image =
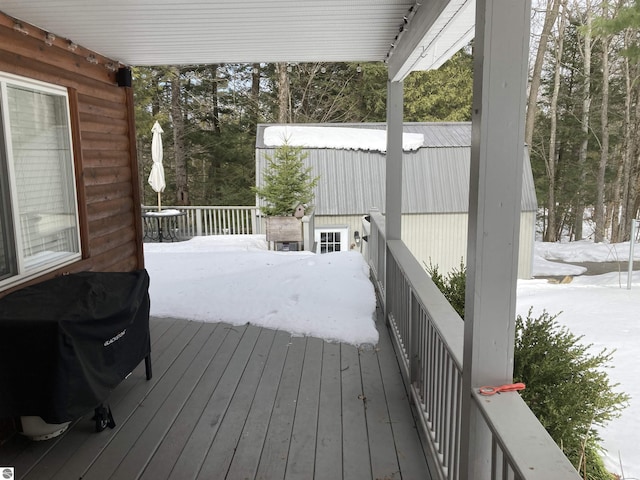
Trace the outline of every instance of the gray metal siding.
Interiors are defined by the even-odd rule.
[[[403,215],[402,220],[402,239],[419,262],[424,266],[430,263],[438,265],[440,273],[445,274],[455,269],[459,269],[461,261],[466,265],[468,215],[464,213],[449,214]],[[518,259],[518,278],[526,279],[531,278],[533,257],[534,242],[535,212],[523,212],[521,216]]]
[[[401,238],[421,265],[425,268],[430,262],[438,266],[441,273],[445,274],[460,267],[461,260],[466,264],[468,215],[464,213],[452,213],[454,214],[403,215]],[[534,242],[533,243],[536,212],[523,212],[521,217],[518,268],[518,278],[531,279]],[[347,226],[349,230],[350,244],[354,242],[353,237],[355,230],[363,236],[362,215],[352,215],[328,216],[316,215],[315,220],[317,227],[330,225],[335,226]],[[366,253],[368,244],[363,241],[362,248],[356,248]]]
[[[312,167],[313,176],[321,176],[315,191],[315,211],[317,215],[336,215],[365,214],[373,207],[384,208],[384,156],[379,153],[375,153],[360,151],[349,151],[349,157],[344,155],[345,150],[317,149],[311,149],[304,165]],[[259,149],[257,153],[257,184],[262,186],[263,178],[263,171],[266,167],[267,162],[266,158],[274,155],[274,149]]]
[[[405,155],[403,169],[403,213],[444,213],[467,212],[468,208],[469,173],[470,147],[458,148],[435,148],[421,149],[414,155]]]
[[[317,215],[340,215],[365,214],[372,208],[376,207],[383,211],[385,203],[385,156],[377,152],[330,149],[307,149],[308,155],[305,164],[311,167],[314,175],[320,176],[315,198],[315,211]],[[403,173],[403,213],[442,213],[467,212],[468,205],[470,147],[451,147],[447,148],[422,148],[418,151],[405,153]],[[537,211],[537,203],[529,159],[525,148],[525,161],[523,177],[522,211]],[[256,149],[256,185],[262,185],[263,175],[267,162],[266,157],[274,155],[275,149]]]
[[[538,207],[536,191],[532,171],[528,147],[524,147],[524,154],[523,176],[522,193],[522,212],[537,212]]]
[[[320,177],[315,200],[317,214],[334,215],[362,214],[368,212],[373,207],[384,208],[384,156],[379,153],[371,152],[355,151],[348,157],[343,156],[344,150],[318,150],[309,155],[309,164]]]
[[[437,265],[441,273],[446,274],[454,268],[459,268],[461,260],[466,261],[466,255],[468,215],[464,213],[455,213],[451,214],[402,215],[402,239],[421,265],[425,267],[430,264]]]

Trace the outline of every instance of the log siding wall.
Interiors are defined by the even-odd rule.
[[[21,22],[24,34],[14,28],[16,21],[0,12],[0,71],[66,87],[69,93],[74,159],[76,169],[79,217],[83,258],[77,262],[0,292],[0,296],[23,287],[63,273],[85,271],[129,271],[143,267],[141,214],[136,151],[132,88],[117,86],[116,78],[117,62],[110,60],[61,38],[56,38],[50,46],[45,41],[46,33],[34,26]]]

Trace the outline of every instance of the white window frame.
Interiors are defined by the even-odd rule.
[[[349,251],[350,246],[349,244],[350,238],[349,231],[349,227],[345,225],[340,225],[336,226],[316,226],[314,233],[314,239],[316,243],[316,253],[321,253],[321,233],[340,233],[340,251]],[[325,253],[331,253],[330,251]]]
[[[8,174],[10,221],[9,241],[13,240],[12,245],[15,256],[16,274],[0,280],[0,291],[75,262],[82,258],[76,172],[71,125],[71,115],[68,91],[63,87],[3,72],[0,72],[0,107],[2,127],[4,138],[0,139],[0,148],[4,148],[5,168]],[[44,255],[40,261],[27,263],[27,255],[25,254],[22,235],[21,221],[18,210],[18,192],[11,135],[10,114],[8,107],[8,93],[7,85],[20,87],[64,98],[64,105],[67,123],[66,133],[68,138],[70,164],[68,173],[69,190],[74,199],[72,214],[75,220],[75,240],[78,252],[53,252],[49,255]]]

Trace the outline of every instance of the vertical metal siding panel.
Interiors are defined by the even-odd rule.
[[[522,203],[521,205],[522,211],[533,212],[537,211],[537,198],[530,160],[528,149],[526,146],[524,152],[523,178],[522,191]]]
[[[312,175],[320,177],[315,192],[314,204],[317,215],[342,215],[365,214],[369,212],[372,207],[382,208],[384,204],[384,158],[381,154],[374,152],[350,151],[327,149],[309,149],[304,165],[312,168]],[[261,186],[263,182],[263,172],[267,165],[266,157],[274,154],[274,149],[256,149],[256,185]],[[265,203],[260,201],[260,206]]]
[[[522,212],[521,216],[520,231],[519,256],[518,261],[518,278],[527,279],[531,278],[533,274],[533,263],[534,249],[535,231],[536,211],[530,212]]]
[[[267,164],[267,156],[272,157],[274,153],[274,149],[256,149],[256,186],[259,187],[263,186],[264,182],[264,177],[263,172],[265,171]],[[262,199],[256,198],[256,205],[264,207],[265,203]]]
[[[403,215],[402,238],[407,246],[420,263],[425,267],[431,263],[438,266],[440,273],[446,273],[460,266],[461,257],[466,262],[467,214],[437,214],[433,215]]]
[[[466,213],[452,214],[403,215],[402,234],[402,239],[421,265],[425,266],[431,263],[438,266],[439,271],[444,274],[460,267],[461,259],[466,266],[467,225],[468,217]],[[520,244],[518,268],[518,278],[531,278],[532,270],[533,247],[535,212],[523,212],[521,220],[520,233]]]
[[[403,213],[440,213],[467,212],[468,205],[470,147],[460,148],[423,148],[417,152],[405,155],[403,206]]]

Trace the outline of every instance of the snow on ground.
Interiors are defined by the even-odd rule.
[[[237,325],[246,323],[285,330],[297,335],[308,335],[357,345],[378,343],[378,333],[374,325],[375,297],[373,286],[369,280],[368,267],[359,252],[347,252],[319,255],[307,252],[268,252],[264,236],[215,236],[194,238],[186,242],[145,244],[145,263],[151,277],[150,293],[152,301],[151,314],[160,317],[172,317],[206,321],[222,321]]]
[[[583,335],[582,344],[593,344],[595,353],[603,349],[614,350],[612,366],[607,372],[612,382],[620,384],[618,388],[631,396],[630,404],[622,413],[621,417],[610,422],[602,431],[603,445],[606,449],[605,462],[609,469],[628,478],[640,478],[640,387],[636,371],[637,358],[640,347],[640,271],[633,272],[631,290],[627,290],[627,265],[630,248],[629,243],[612,244],[594,244],[588,241],[566,243],[548,243],[536,242],[534,268],[534,275],[578,275],[583,272],[573,271],[584,268],[553,263],[547,260],[570,262],[590,262],[621,261],[620,271],[601,275],[576,277],[569,284],[553,284],[543,280],[519,280],[517,294],[517,313],[524,316],[532,306],[534,319],[544,310],[552,314],[562,312],[557,319],[558,323],[566,327],[577,336]],[[640,248],[634,248],[634,259],[639,259]]]
[[[359,345],[376,343],[379,337],[374,324],[375,299],[373,287],[368,278],[368,267],[359,253],[347,252],[317,255],[306,252],[268,252],[264,236],[218,236],[197,238],[174,244],[145,243],[145,262],[151,277],[151,314],[160,317],[173,317],[206,321],[223,321],[235,324],[248,323],[286,330],[297,335],[309,335]],[[622,265],[621,272],[595,276],[578,276],[568,284],[554,284],[538,279],[518,281],[517,313],[525,315],[531,306],[535,317],[544,310],[552,314],[562,312],[556,320],[577,335],[584,335],[583,342],[597,348],[615,349],[612,368],[608,372],[611,380],[632,397],[629,407],[623,411],[622,417],[609,423],[601,434],[608,452],[605,459],[611,471],[621,473],[619,458],[622,462],[625,478],[640,478],[640,387],[635,369],[640,341],[640,272],[634,272],[631,291],[626,289],[627,279],[626,266]],[[629,243],[611,245],[580,242],[547,244],[536,242],[534,272],[536,276],[583,275],[585,268],[556,262],[581,262],[628,261]],[[640,259],[640,247],[634,250],[634,259]]]

